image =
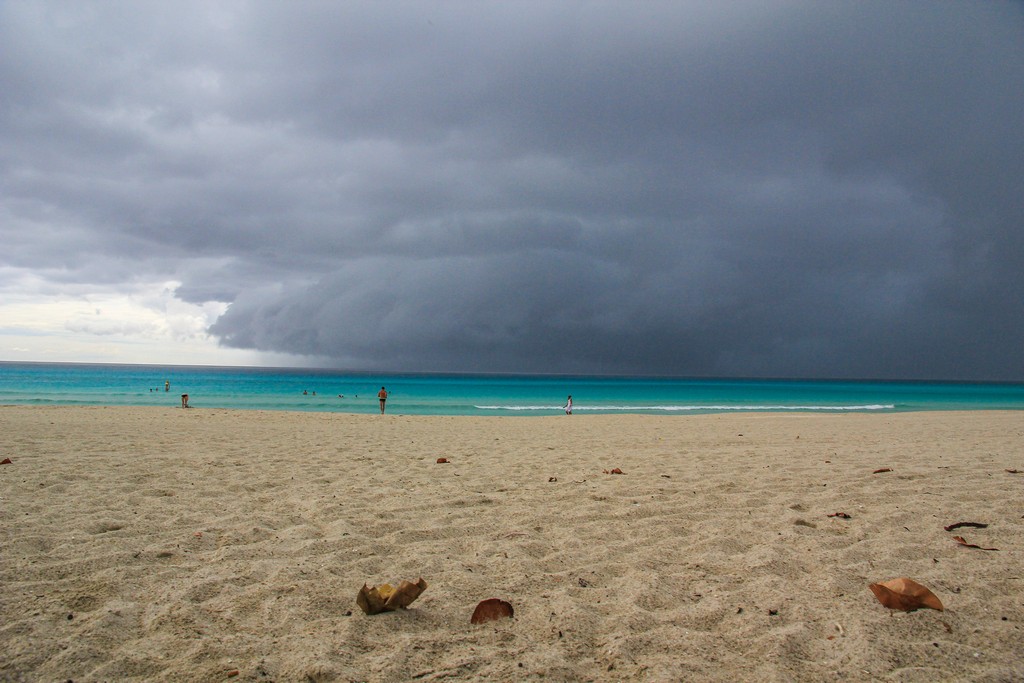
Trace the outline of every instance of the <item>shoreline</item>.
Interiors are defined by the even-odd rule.
[[[443,416],[194,408],[2,406],[0,423],[10,464],[0,466],[3,534],[0,677],[13,680],[405,680],[414,679],[699,680],[967,680],[1024,678],[1024,578],[1020,572],[1024,532],[1024,473],[1024,437],[1024,414],[998,410],[861,413],[728,413],[671,415]],[[429,587],[408,610],[367,617],[354,604],[360,586],[421,577]],[[906,575],[933,589],[946,611],[891,612],[879,604],[866,585]],[[468,621],[476,603],[491,596],[510,601],[516,612],[511,620],[473,626]],[[962,547],[943,527],[964,520],[989,525],[955,532],[990,551]]]
[[[765,407],[724,408],[716,406],[680,409],[613,409],[575,406],[571,417],[598,418],[634,417],[666,419],[717,416],[741,418],[761,416],[804,416],[841,417],[847,415],[857,415],[882,418],[895,415],[908,415],[949,414],[961,416],[1005,413],[1024,416],[1024,408],[999,407],[991,408],[929,408],[925,407],[903,408],[817,407]],[[334,416],[366,419],[381,416],[376,403],[360,412],[350,412],[313,408],[309,409],[252,407],[231,407],[194,405],[194,399],[190,398],[189,410],[223,413],[250,413]],[[423,418],[453,418],[466,419],[489,418],[526,418],[563,419],[567,417],[561,408],[529,409],[504,408],[500,413],[469,414],[459,413],[427,413],[403,412],[398,408],[389,407],[384,417]],[[163,405],[107,404],[69,404],[53,403],[37,404],[15,403],[0,403],[0,410],[18,409],[37,410],[77,410],[174,411],[183,409],[178,403]]]

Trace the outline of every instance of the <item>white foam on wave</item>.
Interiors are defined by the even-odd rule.
[[[482,410],[510,410],[519,411],[542,410],[564,410],[564,406],[523,406],[483,405],[474,405],[474,408]]]
[[[672,405],[638,406],[573,406],[574,412],[592,411],[597,412],[628,412],[651,411],[673,412],[696,411],[855,411],[894,410],[895,404],[868,404],[864,405],[844,406],[786,405]],[[478,410],[539,411],[562,411],[564,406],[512,405],[474,405]]]

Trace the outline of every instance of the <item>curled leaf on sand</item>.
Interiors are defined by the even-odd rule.
[[[942,611],[944,608],[939,598],[926,587],[909,578],[903,577],[869,585],[870,589],[882,605],[890,609],[910,612],[921,608],[929,608]]]
[[[605,474],[616,474],[621,475],[625,473],[619,468],[614,468],[611,470],[603,470],[604,475]]]
[[[963,537],[959,536],[954,536],[953,538],[956,542],[965,547],[970,548],[978,549],[988,551],[998,551],[998,548],[993,548],[983,547],[979,545],[968,543]]]
[[[496,598],[492,598],[481,601],[477,606],[471,618],[471,624],[478,624],[500,619],[505,618],[511,618],[515,615],[511,604],[503,600]]]
[[[441,457],[436,460],[437,465],[438,464],[447,464],[451,462],[445,457]]]
[[[960,528],[964,527],[968,527],[982,529],[987,528],[988,524],[984,523],[966,522],[958,522],[944,527],[944,530],[948,532]]]
[[[873,471],[873,474],[892,472],[892,468],[881,468]]]
[[[1005,472],[1013,474],[1017,474],[1022,473],[1022,471],[1017,469],[1006,469]]]
[[[826,515],[829,517],[834,517],[844,519],[849,519],[852,517],[848,513],[842,512],[833,513]]]
[[[368,615],[405,608],[418,598],[427,587],[427,583],[421,578],[414,583],[406,580],[401,581],[397,588],[385,583],[381,585],[371,587],[364,584],[357,596],[357,605]]]
[[[9,458],[4,458],[1,462],[0,460],[0,464],[13,464],[12,460]]]

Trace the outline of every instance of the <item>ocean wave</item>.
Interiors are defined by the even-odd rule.
[[[861,411],[894,410],[895,404],[868,404],[864,405],[838,406],[796,405],[670,405],[636,406],[573,406],[573,412],[591,411],[596,412],[638,412],[643,411],[662,412],[709,411],[719,412],[732,411]],[[536,405],[475,405],[474,408],[481,410],[536,411],[564,411],[564,406]]]

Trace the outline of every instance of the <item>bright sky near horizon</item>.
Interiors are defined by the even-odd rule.
[[[1024,380],[1024,5],[1010,2],[960,3],[861,1],[728,2],[419,2],[58,2],[0,4],[0,360],[319,366],[380,370]]]
[[[317,365],[317,359],[222,347],[207,329],[227,309],[222,302],[190,303],[175,297],[175,291],[181,282],[166,282],[142,282],[136,287],[119,286],[106,291],[93,287],[82,288],[79,292],[66,291],[54,295],[17,297],[14,293],[0,304],[0,338],[5,341],[1,360],[24,361],[198,365],[306,366]]]

